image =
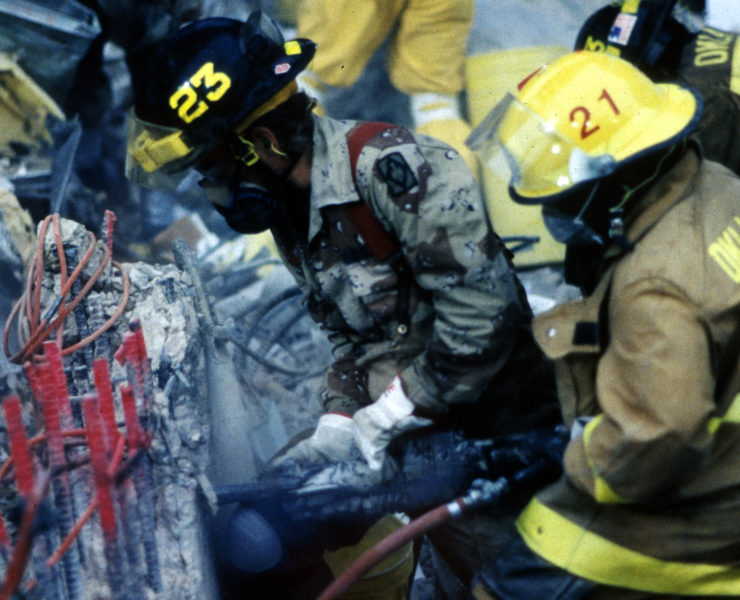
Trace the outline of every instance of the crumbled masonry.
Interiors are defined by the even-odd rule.
[[[205,282],[214,301],[212,331],[205,330],[191,275],[172,265],[105,262],[115,236],[98,239],[79,224],[63,218],[42,223],[43,250],[30,261],[41,269],[39,278],[31,277],[20,309],[7,322],[7,352],[13,360],[12,377],[4,377],[5,407],[0,433],[0,460],[4,461],[0,499],[0,571],[6,572],[0,598],[8,597],[11,584],[30,598],[85,600],[102,597],[117,599],[219,599],[207,531],[216,508],[211,484],[220,477],[211,457],[218,437],[209,426],[225,376],[230,371],[247,419],[237,424],[245,438],[225,448],[230,452],[242,451],[226,459],[241,466],[240,476],[256,476],[257,469],[295,432],[310,425],[312,411],[295,407],[308,405],[327,350],[281,269],[267,261],[273,271],[266,277],[255,276],[267,263],[259,258],[248,276],[249,263],[238,265],[243,286],[238,291],[228,286],[234,281],[222,270]],[[42,501],[35,516],[47,524],[45,531],[24,533],[23,520],[30,504],[18,511],[35,493]],[[219,362],[220,379],[209,378],[209,361]],[[284,373],[266,376],[271,364],[282,365]],[[253,302],[228,302],[233,292]],[[48,336],[33,348],[34,341],[48,328]],[[24,540],[31,545],[26,558],[21,553]],[[100,335],[96,335],[118,311],[119,315]],[[232,326],[235,315],[247,328]],[[216,422],[226,423],[224,415],[216,415]],[[46,489],[36,489],[46,476]],[[75,266],[82,264],[74,282]],[[67,315],[55,328],[56,318]]]
[[[171,195],[143,189],[124,178],[126,121],[133,96],[130,51],[148,45],[182,19],[224,15],[243,20],[257,7],[277,19],[281,28],[293,28],[300,0],[176,0],[82,2],[75,0],[0,1],[0,231],[0,322],[7,327],[0,359],[0,600],[148,600],[175,599],[234,600],[217,587],[222,579],[214,569],[215,548],[206,535],[216,507],[215,482],[254,477],[262,465],[297,433],[313,427],[321,410],[315,391],[331,356],[325,333],[309,318],[292,277],[273,252],[251,246],[253,236],[236,236],[193,182]],[[542,0],[536,3],[476,1],[475,23],[468,41],[468,55],[533,44],[568,45],[586,15],[606,0]],[[326,110],[335,116],[413,125],[407,97],[392,85],[386,73],[387,44],[368,59],[367,68],[354,87],[326,89]],[[427,540],[422,545],[410,600],[466,597],[468,592]],[[557,267],[522,271],[521,277],[534,311],[539,312],[571,296]],[[195,272],[177,265],[172,240],[186,238]],[[467,118],[477,89],[467,82]],[[89,46],[100,59],[79,63]],[[57,212],[61,244],[57,244],[52,213]],[[46,222],[43,247],[38,251],[39,226]],[[206,306],[196,293],[198,278],[206,294]]]

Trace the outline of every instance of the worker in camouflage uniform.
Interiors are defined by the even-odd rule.
[[[533,327],[538,343],[555,362],[560,403],[571,432],[561,480],[541,490],[518,518],[519,539],[482,571],[476,597],[500,600],[593,600],[740,596],[740,298],[740,179],[723,165],[702,159],[698,144],[690,135],[701,117],[702,99],[695,91],[676,84],[655,84],[629,62],[605,53],[577,52],[561,58],[528,77],[475,130],[469,142],[484,163],[508,178],[512,199],[526,205],[542,204],[543,220],[555,238],[571,247],[584,247],[600,261],[589,273],[583,297],[536,316]]]
[[[320,392],[325,412],[311,436],[285,450],[271,466],[347,460],[352,445],[358,447],[370,467],[367,476],[382,475],[387,465],[386,448],[395,437],[416,428],[449,424],[477,433],[520,431],[556,419],[548,394],[552,387],[550,371],[530,333],[530,308],[504,245],[491,229],[476,180],[458,153],[442,142],[394,126],[340,121],[312,114],[313,100],[299,91],[294,79],[313,57],[314,44],[304,38],[285,42],[274,24],[255,12],[246,24],[228,19],[203,20],[184,28],[152,58],[149,84],[138,90],[128,158],[129,176],[146,185],[158,185],[195,165],[209,198],[233,228],[249,234],[270,229],[285,261],[305,295],[310,313],[329,333],[335,356]],[[479,542],[460,536],[470,548],[447,556],[467,580],[480,557]],[[484,534],[494,539],[500,532],[492,526]]]
[[[740,47],[737,34],[704,26],[705,0],[624,0],[609,4],[592,14],[580,29],[574,49],[607,52],[628,60],[645,72],[653,81],[662,82],[676,81],[695,88],[702,94],[705,106],[703,117],[695,134],[701,143],[706,158],[722,163],[740,175]]]

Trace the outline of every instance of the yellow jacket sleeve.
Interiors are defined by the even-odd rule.
[[[603,413],[587,424],[582,436],[573,439],[566,450],[565,469],[573,483],[602,502],[645,502],[659,495],[690,475],[708,454],[711,438],[709,423],[714,410],[712,377],[709,363],[711,351],[700,313],[682,291],[669,282],[655,278],[645,278],[621,288],[617,298],[612,297],[609,305],[610,341],[597,367],[596,382],[597,401]]]

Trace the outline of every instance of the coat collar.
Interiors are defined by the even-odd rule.
[[[655,225],[671,208],[690,195],[695,186],[702,160],[699,146],[692,142],[683,157],[670,169],[652,184],[629,211],[625,226],[627,243],[634,245],[648,233]],[[612,245],[605,254],[605,258],[613,258],[625,251],[616,245]]]
[[[356,121],[342,121],[314,115],[313,149],[311,171],[311,187],[308,241],[310,242],[322,227],[321,209],[327,206],[343,204],[359,201],[360,197],[355,186],[351,171],[347,140],[347,133],[357,125]]]

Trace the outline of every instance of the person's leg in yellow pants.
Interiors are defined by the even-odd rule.
[[[474,0],[305,0],[298,15],[298,36],[313,40],[318,46],[317,53],[308,70],[301,74],[300,81],[306,91],[321,103],[325,86],[348,87],[356,82],[370,58],[388,36],[392,35],[388,59],[389,78],[395,87],[410,96],[415,131],[445,141],[461,153],[477,175],[477,160],[463,143],[471,131],[459,109],[459,95],[463,88],[468,33],[472,24]]]
[[[411,111],[417,132],[443,140],[459,151],[477,176],[477,160],[463,143],[470,133],[470,126],[462,117],[459,103],[464,84],[464,72],[467,53],[467,40],[474,16],[474,0],[408,0],[390,47],[388,61],[389,76],[394,86],[411,98]]]
[[[406,0],[304,0],[298,15],[298,36],[313,40],[319,48],[301,81],[307,88],[307,92],[321,102],[321,90],[327,86],[349,87],[356,82],[370,58],[389,35],[406,3]]]
[[[444,95],[457,95],[462,91],[464,83],[464,67],[467,51],[467,39],[473,17],[473,0],[408,0],[399,20],[399,25],[390,48],[388,62],[390,80],[399,90],[409,95],[432,92]]]

